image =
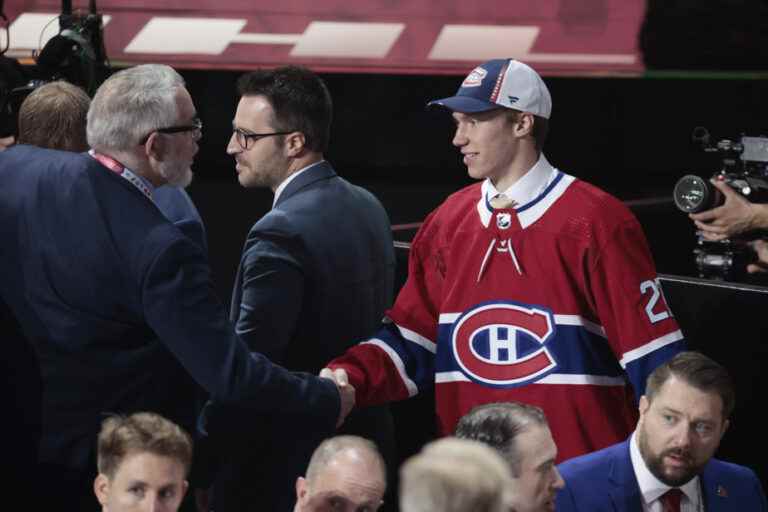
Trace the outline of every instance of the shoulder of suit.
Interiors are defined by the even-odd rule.
[[[602,465],[610,463],[612,461],[623,459],[628,448],[626,442],[622,442],[602,449],[597,451],[572,458],[562,462],[558,465],[558,469],[565,475],[576,476],[583,473],[593,471]]]

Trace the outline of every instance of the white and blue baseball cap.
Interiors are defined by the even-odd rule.
[[[481,112],[501,107],[508,108],[530,113],[543,118],[549,119],[552,107],[552,100],[547,87],[538,73],[526,64],[513,59],[494,59],[477,66],[465,79],[454,96],[429,102],[428,106],[438,105],[457,112],[468,113]]]

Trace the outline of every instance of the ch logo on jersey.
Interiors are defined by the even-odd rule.
[[[545,308],[505,302],[480,305],[468,311],[458,319],[454,327],[451,339],[453,354],[463,373],[472,380],[481,384],[505,387],[512,387],[528,383],[552,371],[558,365],[545,345],[554,335],[556,328],[552,312]]]

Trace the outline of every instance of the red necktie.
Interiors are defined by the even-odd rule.
[[[661,496],[660,501],[662,505],[662,512],[680,512],[681,508],[680,507],[681,499],[683,494],[681,490],[677,488],[673,488],[668,490],[665,494]]]

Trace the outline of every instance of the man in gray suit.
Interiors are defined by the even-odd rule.
[[[233,123],[233,132],[226,151],[235,158],[239,183],[246,188],[267,187],[275,193],[272,210],[252,226],[248,235],[234,287],[231,314],[238,334],[251,347],[290,369],[317,373],[330,360],[375,331],[392,299],[394,253],[388,216],[378,200],[369,192],[340,178],[323,156],[328,146],[332,110],[331,97],[321,78],[302,67],[285,67],[272,70],[260,70],[243,76],[239,82],[240,100]],[[248,422],[248,413],[231,408],[215,411],[208,428],[218,453],[226,453],[214,487],[214,509],[218,512],[242,510],[256,503],[264,510],[290,510],[295,498],[292,485],[301,474],[320,439],[308,439],[293,420],[284,416],[258,417]],[[392,422],[388,411],[380,407],[361,411],[346,421],[344,432],[374,439],[385,456],[392,451]],[[257,439],[272,439],[273,434],[283,437],[285,443],[259,443]],[[284,446],[292,446],[288,455]]]

